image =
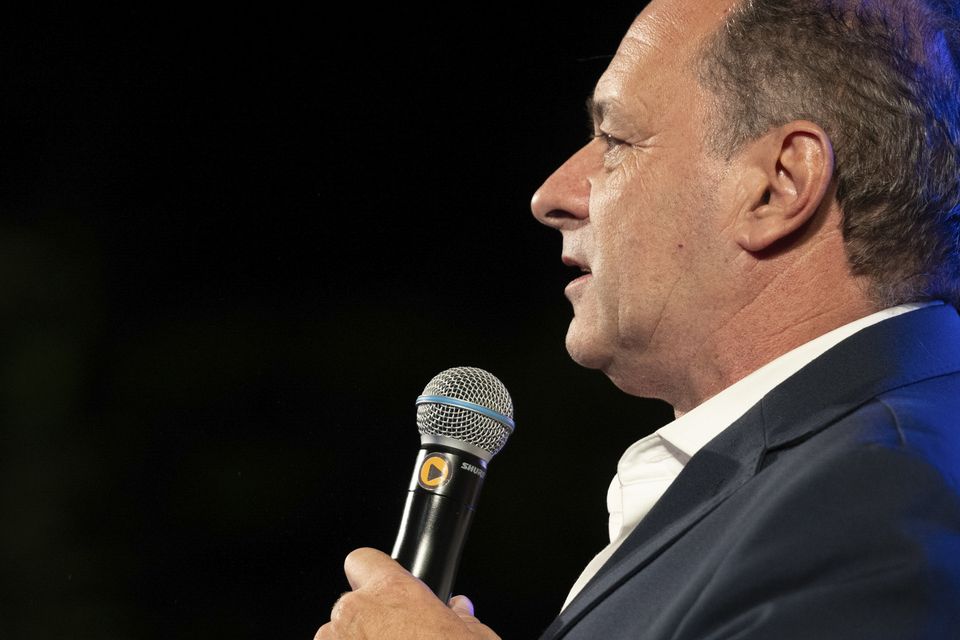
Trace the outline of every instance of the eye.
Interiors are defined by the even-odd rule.
[[[597,139],[601,139],[605,144],[608,152],[613,150],[627,143],[623,140],[607,133],[601,131],[592,134],[590,138]]]

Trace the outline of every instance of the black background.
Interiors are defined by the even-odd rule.
[[[111,12],[10,17],[4,38],[0,191],[0,364],[2,625],[8,638],[310,638],[345,585],[342,556],[359,545],[391,548],[418,444],[413,401],[433,374],[455,365],[483,366],[503,380],[515,399],[518,432],[492,464],[456,589],[473,597],[480,617],[507,638],[533,637],[549,623],[582,567],[606,543],[605,491],[623,448],[671,418],[666,405],[624,396],[600,374],[573,365],[562,346],[571,311],[561,291],[573,274],[560,264],[560,235],[535,223],[528,202],[537,185],[588,135],[583,102],[639,7],[391,6],[383,10],[357,4],[331,10],[118,8]]]

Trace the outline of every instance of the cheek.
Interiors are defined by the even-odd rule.
[[[627,250],[633,242],[632,238],[638,225],[640,214],[645,208],[642,189],[637,189],[637,182],[631,179],[632,172],[627,172],[619,169],[605,174],[592,185],[590,205],[591,226],[593,230],[596,245],[594,255],[597,268],[606,268],[612,273],[619,268]]]
[[[672,261],[672,255],[683,242],[683,235],[678,225],[679,204],[674,194],[653,192],[642,188],[642,183],[637,181],[624,190],[603,192],[596,200],[592,223],[596,236],[598,268],[604,270],[607,277],[617,273],[617,281],[622,285],[635,284],[645,276],[651,276]]]

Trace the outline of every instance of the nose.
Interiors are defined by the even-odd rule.
[[[587,144],[564,162],[541,186],[532,197],[531,208],[534,217],[540,222],[555,229],[562,230],[576,227],[589,218],[590,179],[592,167],[592,145]]]

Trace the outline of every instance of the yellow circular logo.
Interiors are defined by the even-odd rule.
[[[421,465],[419,473],[419,482],[420,486],[426,489],[431,490],[437,489],[443,486],[449,479],[451,466],[449,460],[444,456],[440,454],[431,454],[426,457]]]

